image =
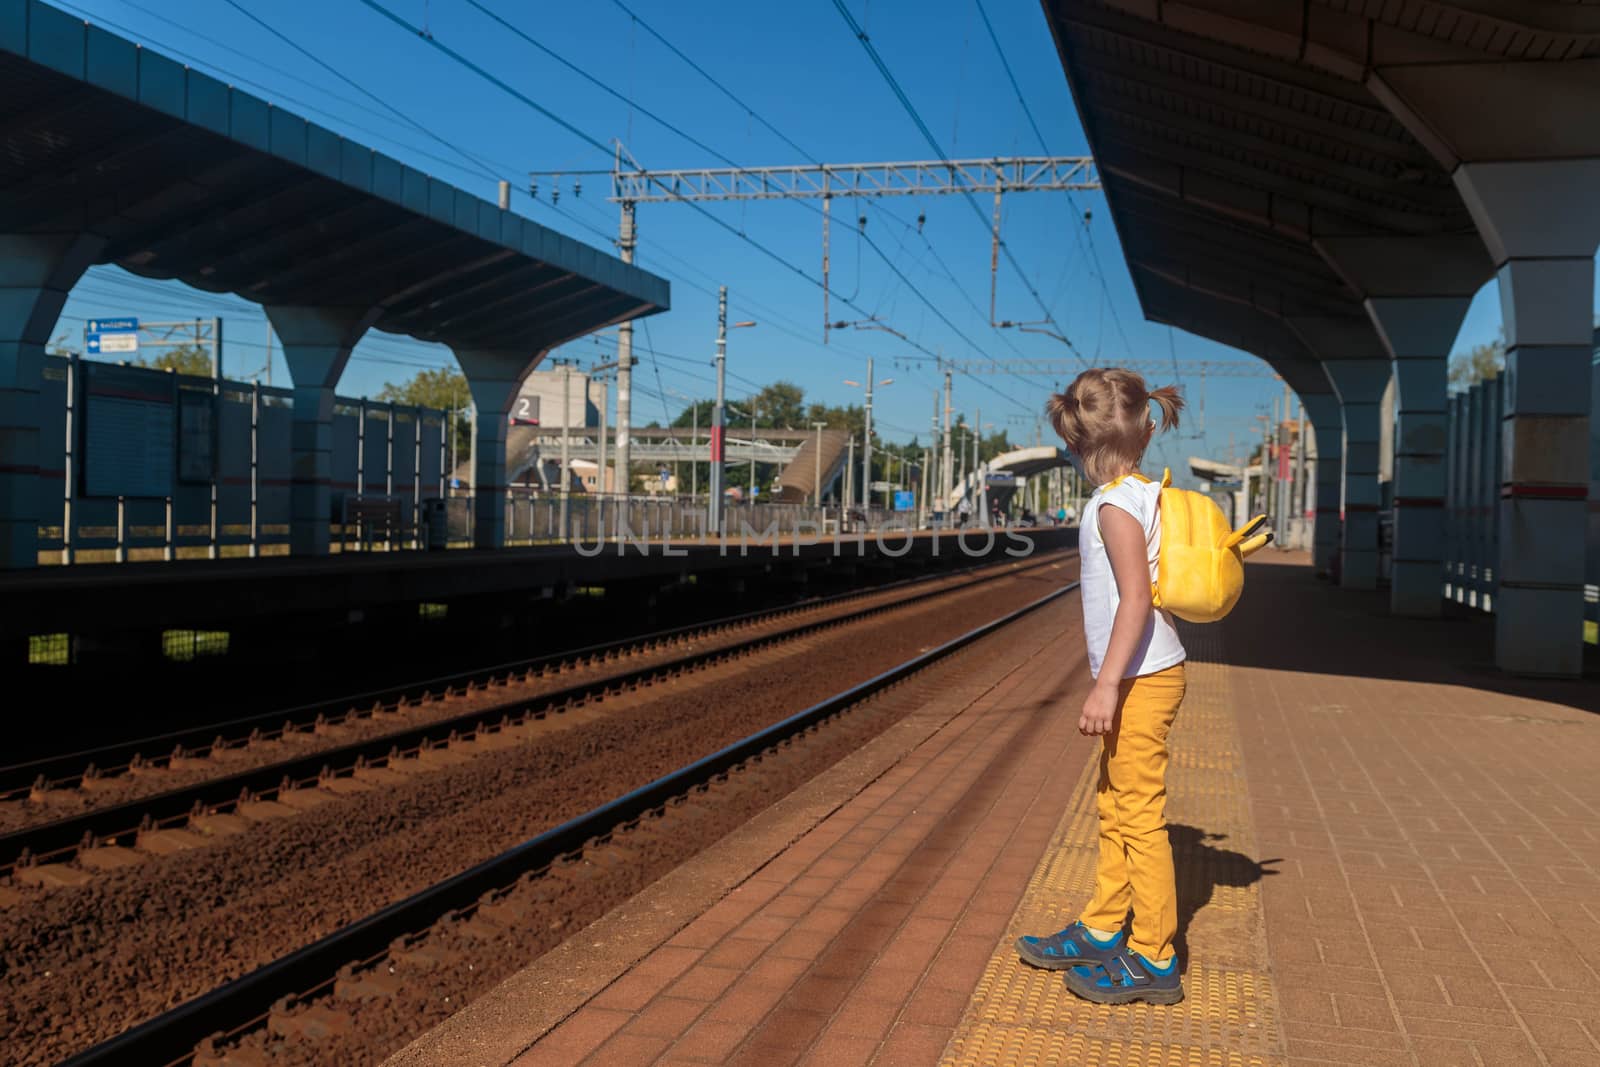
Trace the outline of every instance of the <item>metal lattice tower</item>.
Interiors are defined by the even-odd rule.
[[[570,177],[579,196],[582,176],[610,173],[611,201],[621,205],[619,248],[624,262],[632,262],[637,243],[636,208],[639,203],[820,199],[822,219],[823,344],[834,329],[850,327],[899,332],[873,318],[860,322],[832,322],[829,314],[831,201],[835,198],[993,193],[994,201],[991,259],[991,326],[1028,328],[1037,324],[996,321],[995,307],[1000,239],[1002,197],[1005,193],[1097,190],[1102,187],[1092,157],[999,157],[984,159],[646,170],[618,142],[612,171],[532,172],[529,192],[537,200],[541,182],[549,182],[552,204],[559,198],[562,179]],[[625,489],[630,461],[632,338],[631,322],[619,328],[617,457]]]
[[[1059,377],[1075,377],[1083,368],[1081,361],[1065,359],[970,359],[943,361],[943,365],[967,373],[1012,373]],[[1178,361],[1176,368],[1178,372],[1192,372],[1205,376],[1276,379],[1280,376],[1264,361],[1210,361]],[[1167,360],[1112,360],[1103,364],[1147,373],[1161,373],[1174,371],[1174,362]]]

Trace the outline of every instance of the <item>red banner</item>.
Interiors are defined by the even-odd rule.
[[[714,425],[711,429],[710,446],[710,462],[715,463],[722,463],[724,458],[724,449],[723,428]]]
[[[1289,481],[1291,476],[1290,469],[1290,448],[1280,445],[1278,449],[1278,469],[1277,478],[1281,481]]]

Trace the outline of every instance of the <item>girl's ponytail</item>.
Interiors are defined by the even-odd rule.
[[[1175,386],[1165,386],[1151,391],[1148,398],[1160,407],[1162,414],[1160,430],[1164,432],[1179,427],[1179,415],[1184,406],[1184,400]]]
[[[1050,395],[1046,405],[1046,415],[1057,434],[1069,443],[1075,439],[1078,430],[1077,409],[1077,401],[1070,390]]]

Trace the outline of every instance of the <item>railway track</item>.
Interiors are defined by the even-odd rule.
[[[277,734],[308,729],[326,737],[357,716],[371,719],[453,695],[479,697],[458,713],[437,715],[340,744],[335,738],[311,751],[0,834],[0,876],[43,884],[73,883],[89,875],[59,866],[76,857],[83,866],[107,868],[130,862],[125,853],[135,845],[154,852],[181,851],[198,844],[189,831],[229,833],[241,828],[238,822],[270,818],[398,774],[412,774],[454,759],[453,746],[512,742],[519,727],[605,699],[916,604],[1056,564],[1075,554],[1067,552],[989,568],[961,578],[917,579],[865,593],[840,596],[473,672],[229,724],[233,742],[218,736],[218,726],[190,733],[163,765],[141,758],[137,742],[97,751],[126,759],[121,775],[159,775],[164,767],[193,765],[272,738],[261,729],[263,720],[278,722]],[[543,689],[533,683],[576,670],[579,664],[597,668],[572,684]],[[640,665],[605,669],[638,656]],[[200,734],[214,739],[207,746],[193,742]],[[866,600],[854,610],[828,611]],[[58,768],[74,756],[52,761]],[[666,650],[666,658],[644,654]]]
[[[933,686],[934,668],[975,643],[1028,616],[1077,588],[1074,581],[657,779],[617,797],[151,1019],[68,1060],[67,1067],[133,1063],[214,1065],[282,1062],[248,1046],[250,1037],[268,1029],[276,1040],[336,1043],[349,1020],[348,1005],[394,1000],[409,982],[430,985],[430,1000],[438,1000],[437,973],[449,963],[453,945],[525,925],[540,903],[558,895],[563,878],[582,889],[587,866],[602,871],[625,868],[653,840],[673,836],[670,823],[725,806],[716,793],[734,788],[746,777],[771,772],[793,749],[827,735],[828,725],[885,699],[898,686],[914,704],[919,680]],[[342,1062],[350,1050],[324,1047],[307,1055],[309,1062]],[[696,796],[713,796],[714,801],[695,807]]]
[[[515,678],[558,674],[666,650],[856,602],[896,596],[907,589],[959,587],[990,574],[1014,569],[1015,563],[982,566],[955,573],[904,579],[865,590],[852,591],[480,668],[205,725],[9,765],[0,765],[0,805],[74,789],[95,789],[118,777],[156,772],[180,764],[189,764],[298,734],[332,730],[347,723],[403,707],[449,699],[503,685]],[[1059,559],[1063,553],[1053,551],[1040,559]]]

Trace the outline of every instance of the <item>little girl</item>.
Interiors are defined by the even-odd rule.
[[[1168,1005],[1183,1000],[1180,968],[1173,945],[1177,930],[1175,875],[1164,815],[1168,733],[1184,695],[1184,650],[1169,615],[1151,606],[1161,539],[1158,485],[1139,473],[1139,464],[1156,428],[1150,404],[1160,408],[1162,431],[1176,427],[1183,401],[1172,386],[1149,391],[1141,375],[1122,369],[1089,369],[1047,403],[1049,418],[1090,481],[1098,485],[1080,519],[1081,591],[1089,665],[1096,682],[1082,708],[1079,731],[1103,738],[1097,792],[1099,851],[1095,894],[1076,922],[1051,936],[1019,938],[1016,948],[1024,961],[1039,967],[1064,970],[1066,985],[1079,996],[1098,1003],[1149,1002]],[[1123,929],[1131,906],[1133,917],[1131,937]]]

